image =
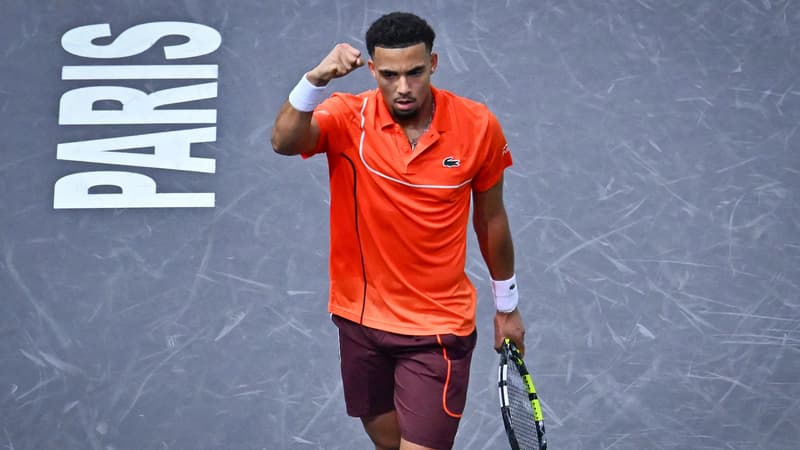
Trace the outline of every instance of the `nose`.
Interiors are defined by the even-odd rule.
[[[400,76],[398,80],[397,89],[397,93],[400,95],[407,95],[411,93],[411,89],[410,84],[406,76]]]

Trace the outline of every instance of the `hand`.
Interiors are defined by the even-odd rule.
[[[509,313],[497,312],[494,319],[495,350],[500,348],[504,339],[509,338],[514,342],[523,356],[525,352],[525,344],[524,342],[525,328],[518,308]]]
[[[306,74],[308,81],[317,86],[325,86],[331,79],[342,77],[364,65],[364,61],[361,57],[361,52],[357,49],[346,43],[341,43],[336,45],[330,53],[313,69]]]

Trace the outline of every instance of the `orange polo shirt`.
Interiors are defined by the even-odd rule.
[[[302,156],[325,152],[328,158],[331,196],[330,215],[329,312],[369,327],[406,335],[471,334],[475,325],[476,290],[464,272],[471,191],[486,191],[498,182],[504,169],[513,163],[501,127],[493,114],[484,105],[432,87],[436,110],[431,125],[413,150],[400,126],[395,123],[378,89],[356,95],[336,93],[313,111],[321,133],[315,150]]]

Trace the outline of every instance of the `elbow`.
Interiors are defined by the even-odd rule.
[[[292,154],[285,149],[285,148],[278,146],[273,143],[272,145],[272,149],[274,153],[279,154],[277,155],[288,156]]]
[[[273,132],[271,139],[271,146],[274,152],[280,155],[288,156],[293,154],[289,146],[277,135]]]
[[[492,216],[488,216],[479,214],[473,217],[473,229],[478,236],[487,236],[491,235],[496,237],[509,232],[509,226],[506,214],[503,212]]]

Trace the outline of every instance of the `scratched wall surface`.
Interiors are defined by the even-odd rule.
[[[327,194],[325,159],[278,158],[268,146],[272,120],[291,86],[339,40],[363,47],[363,32],[374,18],[393,9],[413,10],[435,25],[441,66],[434,83],[488,104],[503,124],[516,162],[506,173],[506,201],[512,224],[528,335],[529,359],[542,400],[552,449],[794,449],[800,441],[800,189],[800,3],[776,0],[415,2],[299,1],[6,1],[0,19],[0,134],[0,287],[0,448],[12,450],[43,449],[349,449],[370,447],[356,420],[345,417],[337,366],[335,331],[326,314]],[[62,34],[76,26],[110,22],[114,34],[137,24],[166,20],[202,23],[220,31],[223,47],[200,60],[219,65],[219,96],[201,107],[218,109],[217,140],[193,149],[217,162],[216,174],[201,174],[56,160],[58,143],[170,130],[171,125],[58,126],[58,103],[64,91],[100,82],[61,81],[62,65],[166,63],[157,49],[123,60],[93,62],[70,55],[59,46]],[[93,170],[125,170],[149,175],[167,192],[215,192],[215,209],[52,210],[53,185],[62,175]],[[473,365],[469,398],[456,449],[507,449],[498,413],[487,272],[471,237],[467,270],[479,289],[479,342]],[[337,90],[358,91],[374,86],[366,69],[336,83]],[[129,85],[153,90],[192,82],[163,81]]]

